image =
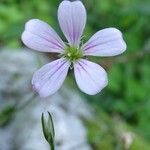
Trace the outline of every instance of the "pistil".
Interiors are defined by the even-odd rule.
[[[72,63],[76,61],[82,57],[83,57],[83,53],[82,52],[79,48],[73,47],[67,47],[65,51],[64,56],[65,57]]]

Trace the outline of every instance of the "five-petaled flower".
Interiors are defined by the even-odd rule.
[[[122,53],[126,50],[126,44],[122,37],[122,33],[118,29],[114,28],[107,28],[99,31],[90,38],[85,44],[81,45],[81,38],[86,22],[86,11],[84,6],[81,1],[77,0],[78,1],[71,2],[67,0],[64,0],[60,5],[58,9],[58,18],[61,29],[65,36],[69,44],[65,44],[54,30],[46,23],[37,19],[33,19],[27,22],[25,26],[25,30],[22,35],[22,40],[26,46],[34,50],[42,52],[46,52],[59,53],[61,58],[54,61],[45,65],[40,69],[33,75],[32,84],[34,89],[39,93],[41,97],[46,97],[55,93],[62,85],[66,77],[71,64],[73,65],[76,82],[81,91],[90,95],[94,95],[101,91],[108,83],[107,74],[105,70],[99,65],[85,59],[82,59],[86,56],[113,56],[118,55]]]

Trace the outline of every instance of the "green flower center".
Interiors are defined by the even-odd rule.
[[[74,47],[67,47],[65,50],[64,57],[68,59],[70,62],[74,62],[81,58],[82,56],[83,58],[83,54],[81,50],[81,49]]]

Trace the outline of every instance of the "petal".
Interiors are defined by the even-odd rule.
[[[84,51],[85,55],[100,56],[113,56],[118,55],[122,53],[126,50],[126,44],[123,39],[122,34],[118,29],[114,28],[108,28],[101,30],[92,36],[89,41],[82,46],[82,50]]]
[[[64,0],[60,5],[58,11],[58,18],[60,26],[70,45],[79,47],[79,45],[82,34],[85,27],[86,21],[86,11],[84,6],[81,1],[76,1],[72,2]]]
[[[34,74],[33,77],[32,81],[33,89],[40,94],[41,97],[46,97],[55,93],[62,85],[67,75],[70,64],[66,59],[62,58],[57,60],[56,60],[50,63],[45,65]]]
[[[90,95],[94,95],[98,93],[108,84],[107,75],[106,71],[100,66],[99,65],[89,61],[82,59],[79,60],[79,61],[74,64],[74,69],[75,77],[77,84],[81,90],[82,91]]]
[[[25,30],[22,35],[22,40],[25,45],[30,48],[38,51],[45,52],[53,52],[60,53],[64,50],[65,44],[63,42],[54,30],[46,23],[37,19],[33,19],[29,21],[28,21],[25,26]]]

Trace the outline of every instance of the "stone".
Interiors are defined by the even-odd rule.
[[[42,112],[50,111],[53,117],[56,135],[55,139],[56,150],[91,150],[91,148],[87,142],[86,129],[81,118],[85,118],[88,119],[92,117],[92,111],[90,107],[86,102],[76,91],[72,91],[69,87],[69,85],[64,84],[62,88],[55,94],[45,99],[41,99],[38,95],[33,92],[31,86],[31,81],[33,73],[43,65],[49,61],[47,57],[39,53],[35,53],[24,49],[22,50],[1,50],[0,55],[0,106],[0,110],[5,109],[9,105],[17,105],[18,108],[22,106],[27,103],[28,104],[15,113],[15,116],[11,122],[6,126],[0,128],[0,150],[48,150],[49,148],[47,143],[44,138],[42,131],[41,122],[41,116]]]

